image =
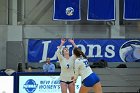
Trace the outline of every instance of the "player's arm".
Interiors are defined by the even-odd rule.
[[[74,39],[69,39],[69,41],[74,47],[78,47],[77,46],[74,41]]]
[[[74,77],[72,77],[74,82],[76,82],[77,79],[79,75],[79,71],[80,65],[79,63],[81,63],[77,60],[75,60],[75,64],[74,73]]]
[[[70,39],[68,40],[74,47],[78,47],[77,46],[74,41],[74,39]],[[74,55],[72,55],[73,62],[74,60],[75,62],[75,58],[76,59]]]
[[[57,57],[58,57],[60,63],[62,60],[61,49],[64,44],[66,40],[65,39],[61,39],[61,43],[60,46],[56,47],[58,48],[56,52]]]

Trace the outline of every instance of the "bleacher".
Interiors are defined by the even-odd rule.
[[[123,93],[121,92],[125,93],[129,92],[130,93],[136,93],[137,91],[140,87],[140,68],[96,68],[92,70],[94,71],[100,76],[102,85],[103,87],[103,92],[106,93]]]

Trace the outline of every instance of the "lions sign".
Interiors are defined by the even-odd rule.
[[[74,40],[77,46],[85,53],[89,60],[89,62],[96,62],[102,59],[106,60],[108,62],[139,62],[140,60],[140,40],[136,40],[116,39],[76,39]],[[46,57],[50,57],[52,62],[56,62],[58,61],[57,57],[55,53],[57,49],[57,46],[59,46],[61,42],[61,40],[59,39],[43,40],[39,40],[31,39],[28,42],[28,61],[31,62],[44,62],[46,59]],[[73,47],[70,42],[67,41],[64,45],[63,47],[68,47],[69,51],[70,51],[70,55],[72,55],[72,51]]]

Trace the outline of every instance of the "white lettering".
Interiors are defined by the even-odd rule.
[[[42,62],[46,61],[47,54],[48,50],[49,43],[51,43],[51,41],[46,41],[42,42],[44,45],[43,51],[42,60],[38,61],[40,62]]]
[[[109,58],[113,58],[115,56],[115,52],[114,51],[115,47],[112,45],[107,45],[106,48],[105,57]],[[112,55],[108,55],[108,53],[110,54]]]
[[[95,56],[96,57],[103,57],[101,54],[101,46],[99,45],[94,45],[94,49],[96,46],[97,50],[96,54],[97,53]]]
[[[103,57],[101,54],[101,46],[99,45],[86,45],[90,48],[89,49],[88,53],[90,53],[86,56],[91,57]],[[94,50],[93,52],[94,48],[96,48],[97,52],[96,50],[96,55],[93,55]]]
[[[87,57],[94,57],[93,52],[93,50],[94,46],[92,45],[87,45],[88,48],[89,46],[89,55],[88,53]]]
[[[36,88],[38,86],[36,85],[25,85],[22,87],[27,88]]]
[[[78,44],[77,47],[82,48],[80,49],[84,52],[82,53],[87,53],[85,52],[89,53],[87,55],[87,57],[103,57],[103,55],[108,58],[113,58],[115,55],[115,51],[114,53],[115,47],[116,46],[111,45],[107,45],[105,48],[105,52],[106,53],[102,54],[102,49],[101,45],[94,45],[90,44],[92,45],[88,45],[86,46],[90,49],[86,50],[86,49],[84,45],[80,44]],[[44,62],[45,61],[47,56],[48,50],[49,47],[48,47],[51,42],[52,41],[45,41],[41,43],[44,45],[42,59],[41,58],[40,62]],[[54,55],[51,59],[52,60],[56,60],[57,58],[57,56],[55,52]],[[72,46],[73,45],[66,45],[67,48],[70,49]],[[62,50],[63,49],[65,46],[62,46]],[[93,50],[97,49],[96,50],[96,51]]]

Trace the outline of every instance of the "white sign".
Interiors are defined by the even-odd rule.
[[[0,76],[0,93],[15,93],[13,92],[14,90],[14,76]]]
[[[19,76],[19,93],[61,93],[60,81],[60,77],[58,76]],[[77,81],[75,85],[76,93],[78,93],[81,85],[81,77],[78,77]]]

